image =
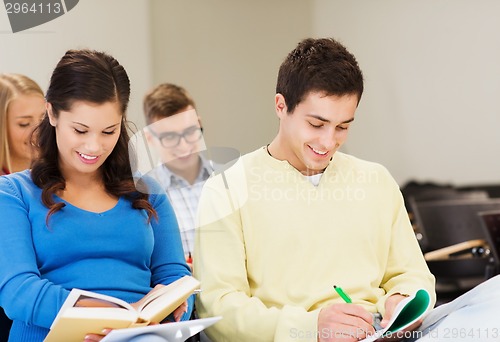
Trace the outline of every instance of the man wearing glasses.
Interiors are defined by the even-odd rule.
[[[213,171],[212,163],[201,156],[199,152],[206,149],[202,133],[201,121],[196,112],[194,101],[184,88],[173,84],[164,83],[159,85],[146,94],[143,104],[147,126],[144,132],[148,142],[159,155],[160,165],[154,169],[150,175],[160,182],[169,197],[177,218],[187,262],[192,265],[192,253],[194,246],[195,218],[199,198],[203,184]]]

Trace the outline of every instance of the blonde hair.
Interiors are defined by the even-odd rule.
[[[8,139],[7,124],[7,116],[9,105],[17,96],[22,95],[38,94],[44,97],[43,91],[35,81],[26,76],[19,74],[0,74],[0,167],[11,171],[10,151]]]

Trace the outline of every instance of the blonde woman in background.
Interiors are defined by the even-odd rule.
[[[26,169],[30,167],[32,156],[30,137],[34,128],[41,120],[45,111],[45,103],[43,91],[36,82],[26,76],[18,74],[0,74],[0,175],[8,174]],[[7,341],[12,322],[7,317],[0,306],[0,342]]]
[[[31,134],[36,126],[42,119],[45,112],[45,101],[43,91],[36,82],[26,76],[19,74],[0,74],[0,165],[1,167],[0,174],[7,174],[24,170],[30,167],[33,152],[31,147],[30,138]]]

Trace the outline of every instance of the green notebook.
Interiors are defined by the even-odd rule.
[[[386,328],[380,329],[374,334],[362,340],[364,342],[374,341],[383,337],[388,337],[408,327],[423,317],[431,307],[431,300],[429,292],[424,289],[419,289],[416,293],[402,300],[397,306],[393,315]]]

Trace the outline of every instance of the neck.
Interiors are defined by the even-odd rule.
[[[170,169],[173,173],[180,177],[181,177],[187,181],[190,185],[193,185],[197,178],[199,174],[201,167],[201,158],[198,158],[198,161],[194,167],[185,169]]]
[[[66,171],[61,167],[61,173],[66,183],[66,189],[68,189],[68,186],[73,189],[81,189],[85,190],[99,188],[104,188],[104,183],[101,171],[99,168],[96,172],[90,173],[64,172]]]
[[[279,160],[286,160],[286,158],[282,157],[279,156],[282,155],[280,145],[281,145],[279,142],[278,137],[275,137],[271,143],[266,146],[267,153],[272,157]]]
[[[6,169],[8,168],[4,168],[11,173],[25,170],[26,169],[30,168],[31,162],[31,160],[29,159],[11,158],[10,162],[11,164],[11,169],[9,170]]]
[[[303,169],[298,168],[297,165],[301,166],[301,162],[296,158],[294,159],[289,156],[293,156],[293,154],[287,152],[283,146],[288,146],[280,142],[279,136],[276,136],[271,143],[267,145],[267,151],[269,155],[278,160],[283,161],[285,160],[300,173],[306,176],[310,176],[322,173],[325,171],[323,170],[315,170],[307,168]]]

